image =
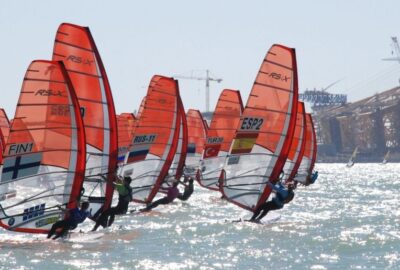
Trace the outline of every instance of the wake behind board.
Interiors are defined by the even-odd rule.
[[[87,233],[81,232],[72,232],[67,236],[59,239],[64,242],[79,243],[85,243],[96,242],[96,241],[104,236],[104,233],[96,232],[85,232]]]
[[[158,216],[162,215],[162,212],[156,210],[142,211],[138,210],[140,209],[135,209],[128,211],[129,212],[125,215],[136,215],[153,216]]]
[[[267,225],[272,224],[280,220],[281,216],[282,215],[274,213],[270,213],[261,220],[257,222],[249,221],[251,220],[247,217],[243,217],[239,219],[235,220],[230,220],[232,221],[226,220],[226,222],[237,223],[245,222],[248,223],[252,223],[262,225]]]

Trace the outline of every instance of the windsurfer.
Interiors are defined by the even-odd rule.
[[[65,210],[70,213],[69,214],[68,218],[65,219],[54,223],[47,236],[47,238],[49,238],[56,234],[54,238],[51,238],[54,240],[64,235],[69,231],[67,230],[72,230],[76,228],[78,224],[82,223],[90,214],[90,212],[86,210],[89,208],[89,202],[82,202],[80,208],[80,209],[77,207],[69,210]],[[56,233],[57,228],[62,230],[58,233]]]
[[[113,183],[115,188],[119,194],[118,203],[116,207],[112,207],[103,212],[98,218],[94,227],[91,231],[96,231],[101,224],[104,227],[108,227],[112,225],[115,219],[115,215],[119,215],[126,214],[129,204],[132,199],[132,189],[130,185],[132,179],[128,175],[122,180],[118,178],[118,182]]]
[[[276,193],[274,198],[270,201],[268,201],[260,205],[256,210],[250,220],[250,221],[255,222],[259,222],[263,217],[267,215],[269,211],[277,210],[283,208],[285,204],[289,203],[294,197],[293,185],[289,184],[287,188],[279,182],[278,184],[274,185],[271,184],[273,189]]]
[[[185,201],[189,199],[189,198],[192,194],[194,190],[194,184],[193,186],[194,179],[190,176],[185,175],[183,185],[185,186],[184,191],[183,193],[179,193],[178,197],[177,198],[183,201]]]
[[[168,195],[146,206],[148,207],[139,210],[142,212],[144,212],[149,211],[154,208],[161,204],[168,204],[172,202],[177,198],[179,194],[179,190],[177,187],[179,183],[179,181],[175,180],[172,185],[171,187],[165,188],[161,187],[162,190],[166,191],[167,194]]]

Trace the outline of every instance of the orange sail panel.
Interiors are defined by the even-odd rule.
[[[298,107],[296,123],[295,130],[290,149],[285,165],[283,169],[284,173],[283,177],[281,181],[284,183],[292,181],[296,174],[304,153],[305,143],[304,139],[306,132],[305,126],[306,126],[304,102],[298,102]]]
[[[188,137],[188,130],[185,112],[181,98],[179,97],[178,96],[179,113],[181,120],[179,131],[179,136],[177,150],[176,152],[170,168],[169,171],[169,176],[173,177],[175,179],[180,179],[183,173],[183,170],[185,163],[187,153]]]
[[[3,151],[5,147],[5,142],[4,137],[0,128],[0,163],[2,162],[3,156]]]
[[[130,144],[133,137],[133,131],[136,123],[136,119],[134,115],[131,113],[123,113],[119,115],[117,115],[118,133],[118,163],[123,163],[124,160]]]
[[[117,163],[118,148],[117,143],[117,124],[113,100],[110,87],[105,70],[98,51],[91,34],[89,28],[65,23],[59,26],[55,41],[53,55],[53,60],[63,60],[75,89],[78,98],[85,127],[87,150],[86,176],[84,184],[85,191],[84,196],[89,196],[89,200],[93,206],[93,213],[98,213],[102,210],[106,209],[111,203],[113,192],[112,180],[116,169]],[[108,181],[103,180],[104,176]]]
[[[209,129],[208,123],[207,120],[204,119],[203,121],[206,133],[206,135]]]
[[[135,130],[134,136],[122,168],[120,174],[124,176],[131,176],[132,180],[131,186],[133,189],[133,200],[137,202],[144,203],[151,202],[158,191],[160,186],[167,175],[177,149],[181,119],[179,112],[179,90],[177,81],[171,78],[160,76],[154,76],[150,83],[147,95],[142,108]]]
[[[199,110],[189,109],[186,115],[187,120],[188,132],[188,141],[186,161],[186,172],[194,177],[200,165],[200,161],[204,147],[206,136],[206,130],[203,118]]]
[[[222,92],[217,103],[210,126],[207,132],[207,136],[202,157],[201,165],[201,169],[197,175],[197,179],[201,186],[214,190],[219,190],[218,185],[218,180],[224,165],[239,123],[241,115],[243,111],[243,106],[240,91],[225,89]]]
[[[315,142],[314,144],[315,139],[314,136],[312,119],[311,114],[306,113],[306,140],[304,148],[304,154],[299,167],[297,174],[294,179],[296,181],[305,185],[308,184],[310,175],[312,171],[313,165],[313,161],[315,163],[314,148],[316,151]],[[314,161],[313,160],[314,157]]]
[[[0,142],[4,147],[6,143],[9,135],[10,127],[10,122],[4,109],[0,108],[0,129],[1,133],[3,136],[1,141]]]
[[[0,164],[2,161],[2,157],[9,134],[10,127],[10,123],[5,111],[5,110],[0,108]]]
[[[233,141],[231,145],[230,153],[221,176],[220,190],[228,200],[248,210],[253,211],[261,204],[267,200],[271,192],[271,186],[277,182],[287,157],[294,132],[297,113],[297,103],[298,97],[297,74],[295,50],[281,45],[273,45],[268,52],[262,64],[249,97]]]
[[[39,233],[46,233],[55,222],[64,218],[64,214],[58,207],[70,209],[76,207],[80,197],[84,176],[86,155],[84,129],[79,106],[72,84],[62,62],[50,61],[33,61],[27,70],[18,103],[7,144],[1,170],[0,193],[0,225],[7,229],[20,232]]]

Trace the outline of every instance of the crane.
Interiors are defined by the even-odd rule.
[[[393,49],[391,54],[396,56],[388,58],[384,58],[381,60],[388,61],[396,61],[400,63],[400,49],[399,44],[397,38],[398,37],[391,37],[392,41],[392,45]]]
[[[222,82],[222,79],[220,78],[216,78],[210,77],[210,72],[207,68],[207,70],[205,70],[206,75],[205,77],[197,76],[193,76],[193,74],[190,76],[177,75],[172,77],[182,79],[198,80],[202,80],[206,82],[205,90],[206,98],[205,96],[206,106],[206,112],[209,112],[210,110],[209,106],[210,104],[210,82],[213,81],[217,82],[218,83]]]

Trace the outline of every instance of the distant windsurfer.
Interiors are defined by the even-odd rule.
[[[168,204],[172,202],[177,198],[179,194],[179,190],[178,187],[179,181],[175,180],[172,185],[172,186],[165,188],[161,187],[160,189],[166,191],[167,195],[164,197],[149,204],[146,208],[140,209],[141,212],[144,212],[149,211],[154,208],[160,205],[161,204],[166,205],[164,204]]]
[[[269,211],[277,210],[283,208],[285,204],[289,203],[294,197],[293,185],[289,184],[287,188],[282,184],[279,182],[278,184],[274,185],[270,184],[275,192],[276,193],[274,198],[270,201],[268,201],[260,205],[255,211],[253,215],[249,221],[254,222],[260,222],[261,219],[267,215]]]
[[[114,187],[117,191],[119,195],[118,202],[117,206],[109,208],[101,214],[98,218],[94,227],[91,231],[96,231],[101,224],[104,227],[108,227],[112,225],[115,219],[115,215],[119,215],[126,214],[129,204],[132,199],[132,188],[130,187],[131,179],[128,175],[122,180],[118,178],[118,182],[114,182]]]
[[[185,186],[184,191],[183,193],[179,193],[178,197],[177,198],[183,201],[185,201],[189,199],[189,198],[192,194],[194,190],[194,183],[193,185],[194,179],[190,176],[186,176],[185,174],[183,185]]]
[[[80,210],[78,207],[68,210],[64,210],[69,213],[68,214],[68,218],[65,219],[54,223],[47,236],[47,238],[50,238],[55,234],[55,238],[52,238],[54,240],[60,237],[65,235],[69,230],[72,230],[76,228],[78,224],[82,223],[90,214],[90,212],[86,210],[89,208],[89,202],[82,202],[80,208]],[[57,228],[62,230],[58,233],[56,233]]]

